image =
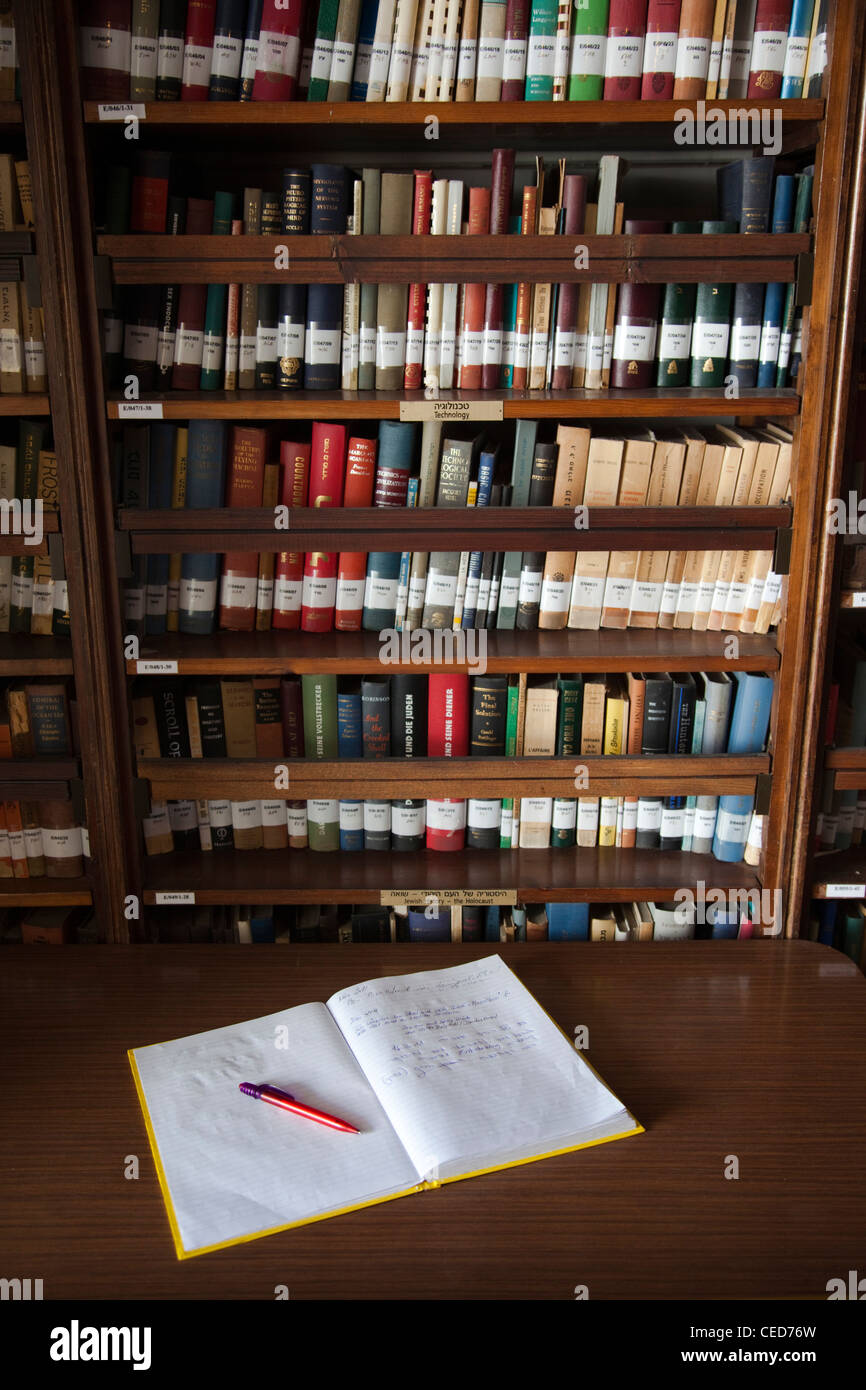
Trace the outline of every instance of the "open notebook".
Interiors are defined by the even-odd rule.
[[[324,1004],[312,1003],[239,1024],[128,1052],[179,1259],[459,1179],[643,1131],[498,955],[450,968],[371,980],[339,991]],[[358,1135],[335,1131],[244,1096],[237,1088],[241,1081],[267,1083],[293,1093],[299,1101],[347,1120],[361,1131]]]

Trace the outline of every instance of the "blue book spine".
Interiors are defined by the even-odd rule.
[[[151,426],[150,467],[148,486],[148,504],[149,508],[170,509],[172,504],[174,458],[176,427],[169,422],[158,422]],[[170,559],[168,553],[147,556],[147,583],[145,607],[145,633],[154,635],[163,634],[166,630],[167,593]]]
[[[343,314],[343,285],[310,284],[307,293],[304,348],[303,389],[308,390],[339,390],[341,382],[341,329]]]
[[[359,692],[337,693],[338,742],[338,753],[340,758],[363,758],[361,697]]]
[[[380,0],[362,0],[355,61],[350,96],[351,101],[366,101],[370,63]]]
[[[224,499],[226,464],[226,426],[223,422],[192,419],[189,423],[186,489],[186,506],[192,509],[222,507]],[[207,635],[214,628],[221,560],[220,554],[186,554],[182,562],[178,620],[180,632]]]
[[[793,227],[795,188],[795,179],[794,175],[779,174],[776,181],[770,231],[774,234],[784,234],[790,232]]]
[[[242,57],[240,87],[239,95],[241,100],[251,100],[257,61],[264,0],[249,0],[243,52]]]
[[[548,940],[587,940],[589,936],[589,905],[585,903],[572,903],[557,902],[545,904],[548,921]]]
[[[443,908],[432,917],[428,918],[423,910],[410,908],[408,914],[408,935],[410,941],[443,942],[451,942],[451,908]]]
[[[215,101],[237,100],[239,96],[240,71],[244,36],[248,11],[247,0],[217,0],[215,15],[213,55],[208,99]]]
[[[362,622],[362,629],[366,631],[380,631],[394,627],[401,552],[371,552],[368,554]]]
[[[757,378],[757,388],[775,388],[782,320],[786,294],[786,285],[777,283],[768,283],[765,292],[762,329]]]
[[[720,797],[713,843],[713,856],[723,862],[737,863],[742,861],[754,804],[754,797],[746,795],[724,795]]]
[[[398,582],[398,594],[395,624],[397,630],[402,630],[404,623],[404,616],[408,599],[408,591],[410,579],[411,564],[413,552],[409,551],[401,552]],[[407,507],[415,508],[417,504],[420,480],[412,477],[409,481],[407,496]]]
[[[737,684],[726,752],[739,755],[763,752],[768,730],[773,692],[773,680],[769,677],[739,671],[735,673]]]
[[[477,603],[484,551],[471,552],[467,571],[466,596],[460,627],[465,630],[474,628],[477,610]],[[481,452],[479,462],[476,507],[485,507],[489,506],[496,460],[495,452]]]
[[[273,913],[271,908],[259,908],[250,918],[250,934],[252,943],[273,944],[275,940]]]
[[[794,0],[791,15],[781,91],[781,98],[800,98],[803,94],[803,88],[814,7],[817,0]]]
[[[339,842],[341,850],[352,852],[364,850],[363,810],[365,804],[360,800],[341,800],[339,804]]]
[[[484,940],[490,942],[500,942],[500,908],[496,905],[489,905],[486,910],[484,928]]]
[[[818,942],[831,947],[835,944],[836,921],[838,905],[835,900],[818,900],[818,917],[819,921]]]
[[[382,421],[379,426],[374,491],[374,506],[406,506],[409,477],[415,452],[416,427],[412,422]]]
[[[720,910],[714,917],[712,922],[711,939],[738,939],[740,922],[739,913],[727,913]]]

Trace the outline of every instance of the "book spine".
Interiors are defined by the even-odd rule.
[[[605,58],[603,98],[607,100],[636,100],[640,98],[647,4],[645,0],[611,0]]]
[[[427,295],[427,284],[417,282],[409,285],[405,358],[403,386],[405,390],[419,390],[423,383],[424,343]],[[412,234],[425,235],[430,233],[432,202],[432,172],[428,170],[416,170],[414,176],[415,180]]]
[[[517,101],[523,99],[525,83],[529,13],[528,0],[507,0],[505,30],[503,52],[503,78],[501,92],[501,101]]]
[[[498,386],[500,370],[503,359],[503,286],[499,284],[488,284],[485,289],[481,382],[482,390],[492,390]],[[514,171],[514,150],[494,149],[492,156],[489,230],[492,235],[505,234],[508,230]]]
[[[747,97],[778,98],[781,94],[792,8],[792,0],[758,0],[755,16],[754,33],[750,58]]]
[[[264,0],[252,93],[252,101],[291,101],[297,91],[301,44],[301,26],[304,7],[301,0]],[[337,0],[332,0],[335,10]]]
[[[216,0],[190,0],[187,9],[187,14],[181,89],[181,100],[203,102],[208,99],[213,53]]]
[[[641,100],[665,100],[673,97],[677,58],[681,0],[651,0],[648,7],[642,71]]]

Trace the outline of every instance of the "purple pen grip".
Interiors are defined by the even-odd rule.
[[[294,1100],[293,1096],[274,1087],[261,1086],[254,1083],[239,1083],[239,1090],[244,1093],[256,1099],[263,1099],[263,1091],[268,1090],[288,1100]]]

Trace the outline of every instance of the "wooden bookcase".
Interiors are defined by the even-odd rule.
[[[816,152],[813,236],[589,236],[591,271],[575,271],[571,237],[292,237],[291,279],[306,282],[518,281],[795,281],[804,299],[804,359],[797,390],[746,392],[734,402],[721,391],[475,392],[470,399],[502,403],[503,418],[622,420],[782,420],[795,428],[794,508],[640,509],[593,514],[590,532],[575,530],[571,514],[537,509],[466,513],[292,510],[292,530],[276,532],[267,512],[112,512],[108,430],[119,405],[106,391],[101,368],[94,250],[121,284],[275,281],[274,238],[93,237],[90,172],[98,161],[135,151],[121,124],[100,122],[97,107],[81,104],[75,59],[78,41],[74,0],[23,0],[16,9],[43,250],[50,353],[64,368],[57,390],[55,430],[67,458],[74,530],[66,547],[80,565],[71,599],[82,615],[73,646],[94,718],[82,750],[89,777],[94,864],[111,940],[136,939],[136,922],[124,914],[129,896],[148,904],[164,893],[194,894],[195,903],[377,901],[382,888],[515,888],[519,898],[599,901],[667,898],[687,884],[783,890],[785,911],[775,930],[797,933],[802,852],[803,726],[808,714],[824,487],[836,434],[837,389],[852,312],[844,280],[859,197],[860,69],[865,14],[855,0],[838,0],[832,22],[830,63],[821,100],[716,105],[782,108],[784,153]],[[723,634],[657,631],[490,633],[489,670],[526,672],[733,669],[773,671],[777,681],[768,754],[748,758],[592,759],[588,793],[756,791],[770,821],[760,866],[722,864],[709,856],[606,850],[324,855],[300,851],[142,857],[136,811],[147,788],[157,797],[201,795],[218,785],[250,798],[273,788],[271,763],[132,762],[126,682],[139,666],[124,659],[115,563],[115,527],[136,554],[220,550],[305,548],[402,550],[409,534],[418,549],[451,548],[667,548],[672,528],[685,547],[777,548],[777,570],[789,555],[785,615],[777,635],[741,639],[736,659],[724,656]],[[216,151],[237,185],[257,181],[264,166],[324,157],[361,164],[459,162],[503,144],[522,152],[635,150],[675,163],[674,121],[689,102],[364,105],[366,104],[149,104],[137,134],[156,147]],[[476,795],[573,794],[573,760],[292,763],[291,795],[365,795],[375,783],[386,796]],[[212,638],[143,637],[139,660],[176,662],[178,674],[378,671],[376,634],[217,633]],[[245,420],[396,419],[409,393],[202,393],[153,395],[167,419],[212,418]],[[437,120],[435,144],[425,138],[425,122]]]

